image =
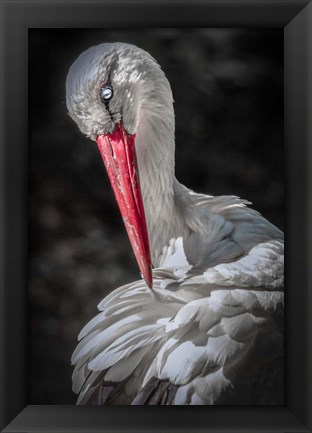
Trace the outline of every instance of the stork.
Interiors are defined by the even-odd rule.
[[[166,76],[156,61],[144,50],[126,43],[104,43],[85,50],[71,66],[66,81],[66,101],[69,114],[82,132],[97,143],[119,206],[137,262],[143,278],[114,290],[97,305],[100,311],[80,332],[78,344],[73,354],[73,391],[78,394],[77,404],[157,405],[268,405],[283,404],[283,310],[284,252],[283,233],[253,209],[248,207],[249,202],[234,196],[212,196],[195,193],[178,182],[174,175],[175,127],[172,92]]]

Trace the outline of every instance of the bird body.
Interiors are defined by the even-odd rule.
[[[73,355],[73,389],[79,395],[77,404],[202,404],[283,404],[283,312],[284,248],[282,232],[258,213],[246,205],[250,203],[235,196],[209,196],[195,193],[179,183],[174,176],[174,115],[171,89],[168,80],[154,59],[146,52],[132,45],[115,43],[93,47],[82,54],[70,69],[67,80],[67,105],[70,114],[84,133],[97,142],[105,164],[135,253],[144,279],[126,285],[114,291],[99,304],[100,313],[86,325],[79,335],[79,343]]]

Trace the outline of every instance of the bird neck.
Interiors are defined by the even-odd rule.
[[[159,266],[158,260],[163,252],[163,248],[169,243],[170,239],[179,237],[183,231],[183,222],[176,203],[174,189],[175,178],[174,173],[174,152],[175,148],[174,133],[174,116],[172,103],[162,105],[158,104],[157,109],[141,108],[139,124],[136,135],[136,142],[141,188],[149,237],[150,246],[152,259],[154,266]]]

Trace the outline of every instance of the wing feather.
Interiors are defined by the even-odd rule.
[[[152,291],[141,281],[126,285],[113,292],[99,304],[100,313],[86,325],[80,334],[80,341],[73,355],[72,361],[75,366],[73,377],[73,390],[79,394],[78,404],[205,404],[224,404],[228,401],[236,404],[233,395],[233,387],[243,395],[252,395],[251,378],[261,378],[261,369],[279,362],[283,348],[283,291],[275,289],[275,284],[265,278],[263,287],[257,272],[271,263],[282,267],[280,244],[274,243],[260,246],[248,255],[234,262],[202,271],[193,268],[182,274],[176,273],[176,263],[166,258],[172,268],[154,270],[154,285]],[[280,393],[272,393],[272,386],[257,379],[257,388],[262,389],[262,397],[251,401],[265,401],[264,395],[270,390],[267,402],[280,400]],[[245,287],[245,283],[249,278],[248,273],[258,281],[251,287]],[[279,278],[280,273],[273,270],[269,276]],[[173,244],[172,251],[178,254]]]

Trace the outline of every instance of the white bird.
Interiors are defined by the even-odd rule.
[[[107,170],[143,279],[116,289],[99,304],[100,313],[85,326],[78,337],[80,341],[73,355],[73,390],[79,394],[77,404],[95,404],[228,405],[283,404],[283,310],[284,252],[283,233],[254,210],[246,206],[250,203],[235,196],[212,196],[197,194],[180,184],[174,176],[174,114],[171,88],[161,68],[149,54],[135,46],[123,43],[105,43],[91,48],[82,53],[70,68],[66,83],[67,110],[82,132],[97,143]]]

